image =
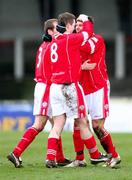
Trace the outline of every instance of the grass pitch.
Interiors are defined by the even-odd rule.
[[[47,138],[48,134],[44,132],[40,133],[34,141],[23,154],[22,159],[23,157],[23,168],[18,169],[13,166],[6,158],[6,157],[12,150],[18,141],[22,137],[23,132],[14,132],[0,132],[0,180],[31,180],[29,179],[36,180],[78,180],[76,179],[83,180],[132,180],[132,134],[112,134],[113,140],[121,157],[122,161],[119,168],[117,169],[104,168],[101,164],[95,166],[90,164],[88,154],[85,150],[85,158],[88,164],[86,168],[63,168],[65,167],[50,169],[46,168],[44,164],[45,155],[46,155]],[[66,158],[74,159],[75,155],[73,146],[72,141],[72,133],[68,133],[64,132],[62,135],[63,143],[63,147]],[[98,142],[98,146],[101,151],[103,151],[101,147]]]

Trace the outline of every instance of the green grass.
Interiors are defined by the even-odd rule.
[[[89,157],[85,150],[85,157],[87,161],[88,165],[86,168],[67,168],[61,167],[63,168],[47,169],[44,165],[44,161],[46,153],[47,138],[48,134],[42,132],[35,140],[30,146],[23,154],[22,159],[23,157],[23,163],[24,167],[19,169],[14,168],[14,167],[6,158],[7,154],[12,151],[13,148],[22,135],[22,132],[16,132],[0,132],[0,180],[30,180],[30,179],[37,180],[56,180],[54,179],[61,180],[105,180],[132,180],[132,134],[112,134],[113,140],[116,145],[117,149],[121,155],[122,161],[120,168],[116,169],[104,168],[101,164],[96,166],[91,165],[89,161]],[[72,134],[64,132],[62,136],[63,140],[64,151],[66,156],[71,159],[74,159],[75,157],[74,149],[72,143]],[[102,151],[101,147],[98,142],[99,149]]]

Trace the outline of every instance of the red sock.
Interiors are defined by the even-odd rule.
[[[95,138],[92,136],[90,138],[83,140],[85,145],[86,145],[87,148],[89,152],[91,158],[94,159],[98,159],[100,156],[100,152],[99,152],[97,147],[96,144]]]
[[[83,160],[84,158],[84,143],[80,135],[80,129],[76,128],[74,128],[73,137],[74,149],[76,153],[76,160]]]
[[[46,159],[51,160],[55,160],[56,156],[57,149],[58,143],[58,139],[54,138],[48,138],[48,144],[47,151],[47,155]]]
[[[118,154],[115,149],[115,146],[113,144],[112,139],[110,135],[111,134],[107,132],[106,136],[104,136],[104,137],[100,139],[101,144],[106,152],[109,154],[112,154],[112,157],[116,158],[118,155]]]
[[[62,141],[61,136],[58,140],[58,144],[56,156],[56,160],[59,161],[64,161],[65,158],[64,157],[62,145]]]
[[[26,131],[23,135],[21,139],[17,145],[14,149],[13,152],[16,157],[19,157],[23,152],[35,138],[38,133],[38,131],[34,128],[32,127],[26,130]]]

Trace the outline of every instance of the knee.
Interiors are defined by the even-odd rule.
[[[43,116],[36,116],[35,119],[35,123],[34,121],[33,127],[39,132],[41,132],[44,128],[47,121],[47,118]]]
[[[92,125],[93,129],[97,130],[96,131],[100,130],[104,128],[104,119],[99,119],[101,120],[94,120],[92,121]]]
[[[80,127],[85,128],[86,128],[90,129],[89,122],[87,118],[82,118],[80,121]]]
[[[37,131],[38,129],[38,133],[39,132],[43,131],[44,127],[38,127]]]
[[[38,124],[34,123],[32,127],[33,127],[39,132],[41,132],[44,128],[44,124],[42,123],[36,123]]]
[[[49,138],[57,138],[58,139],[61,135],[61,131],[63,131],[59,128],[57,128],[53,126],[53,127],[50,132],[49,134]]]
[[[39,134],[44,128],[43,127],[39,127],[31,126],[34,127],[38,132]]]

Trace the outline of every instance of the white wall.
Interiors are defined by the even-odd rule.
[[[113,98],[115,99],[111,99],[110,104],[110,115],[106,121],[106,127],[112,132],[132,132],[132,98]]]
[[[38,37],[41,32],[41,27],[39,13],[38,2],[35,0],[21,0],[23,1],[17,0],[9,0],[11,1],[0,0],[0,27],[1,25],[0,32],[0,38],[13,38],[18,37],[33,38]]]

